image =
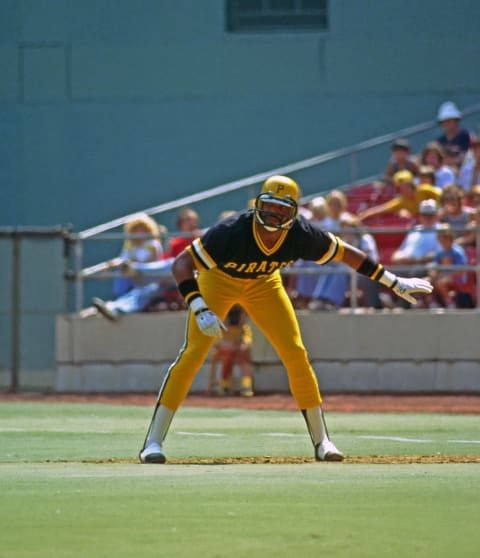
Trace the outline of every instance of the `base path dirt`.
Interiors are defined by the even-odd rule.
[[[463,414],[480,414],[480,394],[332,394],[324,393],[324,409],[328,412],[428,412]],[[66,394],[31,392],[24,392],[14,393],[6,391],[0,391],[0,402],[10,401],[67,402],[117,404],[154,406],[157,394],[147,393],[70,393]],[[183,405],[197,407],[230,408],[269,410],[287,410],[296,411],[297,407],[291,395],[274,393],[258,395],[250,398],[238,397],[219,397],[193,394],[188,396]]]

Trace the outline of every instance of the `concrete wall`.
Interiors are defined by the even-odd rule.
[[[65,268],[64,257],[64,246],[62,238],[0,237],[0,387],[8,387],[12,385],[12,367],[18,370],[18,386],[47,388],[53,385],[56,365],[55,354],[55,316],[60,312],[65,311],[66,287],[63,276]],[[18,301],[18,310],[15,306],[15,297]],[[18,243],[15,251],[13,243]]]
[[[357,314],[313,313],[298,313],[305,343],[322,389],[328,391],[391,392],[480,392],[480,351],[478,345],[478,330],[480,323],[480,312],[433,313],[418,311],[409,311],[402,313]],[[58,391],[157,391],[168,366],[175,358],[184,338],[184,312],[174,313],[128,315],[120,323],[112,324],[99,317],[82,319],[67,314],[57,318],[57,373],[55,387]],[[257,392],[288,391],[288,383],[285,371],[272,347],[254,326],[254,342],[255,384]],[[208,360],[198,373],[191,392],[205,391],[210,364]]]

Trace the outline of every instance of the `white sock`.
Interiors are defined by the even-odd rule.
[[[162,405],[161,405],[156,408],[147,436],[144,447],[148,446],[150,443],[155,442],[161,445],[165,438],[174,415],[174,412]]]
[[[329,439],[328,433],[324,419],[323,414],[322,408],[320,406],[301,411],[305,419],[313,445],[316,446],[322,443],[325,439]]]

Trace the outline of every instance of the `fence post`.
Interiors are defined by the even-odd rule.
[[[76,313],[79,313],[83,306],[83,279],[82,275],[83,263],[83,243],[82,239],[78,238],[75,244],[75,288],[75,293],[76,297],[75,308]]]
[[[19,384],[20,355],[20,293],[21,289],[20,280],[20,265],[21,243],[21,237],[17,232],[13,232],[12,237],[12,270],[11,301],[11,368],[10,391],[15,392],[18,390]]]

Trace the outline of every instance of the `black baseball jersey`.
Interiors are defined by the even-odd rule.
[[[201,238],[197,239],[187,248],[202,268],[209,269],[216,267],[225,273],[233,277],[247,279],[258,278],[272,273],[299,259],[310,260],[323,264],[333,260],[341,244],[341,240],[331,233],[326,232],[310,223],[302,217],[297,218],[291,228],[282,232],[276,244],[271,248],[267,248],[263,243],[255,228],[254,210],[247,210],[222,221],[211,227]]]

